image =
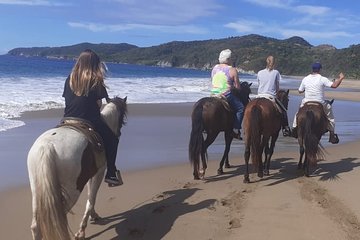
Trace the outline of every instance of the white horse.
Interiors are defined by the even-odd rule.
[[[33,214],[31,228],[34,240],[67,240],[71,238],[67,219],[67,214],[76,203],[86,183],[88,186],[88,198],[84,215],[80,224],[80,229],[75,235],[75,239],[85,239],[85,230],[89,218],[96,219],[99,217],[94,208],[97,193],[104,176],[106,165],[105,151],[94,151],[87,137],[82,133],[71,128],[65,127],[60,127],[48,130],[38,137],[29,151],[27,160],[29,177],[32,194],[32,210]],[[105,105],[101,113],[104,120],[114,133],[119,137],[121,128],[125,122],[127,110],[126,97],[123,99],[116,97]]]

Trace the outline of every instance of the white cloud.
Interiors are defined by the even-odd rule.
[[[143,0],[110,0],[106,1],[96,0],[104,3],[100,4],[97,10],[102,13],[102,18],[107,18],[113,20],[119,20],[123,22],[154,24],[165,24],[172,25],[185,24],[197,19],[215,15],[217,14],[217,10],[223,8],[223,6],[219,5],[216,0],[184,0],[180,1],[160,0],[145,1]]]
[[[331,8],[320,6],[300,5],[302,6],[297,6],[293,8],[292,9],[297,12],[306,14],[314,16],[317,16],[329,14],[331,12]]]
[[[18,5],[35,6],[60,6],[67,5],[69,4],[65,4],[58,2],[54,2],[46,0],[0,0],[0,6],[1,4],[6,5]]]
[[[117,32],[121,31],[140,30],[147,30],[163,32],[170,33],[174,33],[197,34],[205,34],[209,32],[204,28],[199,27],[191,25],[179,25],[175,26],[165,25],[157,25],[135,24],[109,24],[109,25],[94,23],[85,23],[73,22],[69,22],[68,25],[74,28],[81,28],[86,29],[93,32]]]
[[[243,19],[242,19],[235,22],[230,22],[232,23],[225,24],[225,27],[233,29],[237,32],[240,33],[247,33],[256,32],[263,28],[264,24],[263,22],[259,21],[254,21]]]
[[[291,5],[293,1],[291,0],[244,0],[247,2],[258,5],[264,7],[281,8],[287,8]]]
[[[335,30],[327,29],[318,29],[314,30],[300,29],[290,28],[283,26],[281,26],[277,23],[273,23],[243,19],[236,22],[232,22],[225,25],[225,27],[230,28],[241,34],[247,33],[266,34],[277,35],[282,37],[287,38],[294,36],[299,36],[308,39],[321,39],[326,40],[334,38],[345,37],[354,37],[355,35],[351,33],[344,31],[340,31],[336,29]]]

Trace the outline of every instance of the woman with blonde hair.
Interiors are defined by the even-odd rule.
[[[115,164],[119,139],[118,138],[101,118],[100,109],[102,105],[102,99],[104,98],[109,101],[108,95],[104,81],[106,70],[98,55],[88,48],[81,53],[74,66],[71,73],[65,81],[64,90],[62,95],[65,99],[65,106],[64,117],[76,118],[83,119],[89,122],[93,125],[95,131],[99,133],[103,140],[107,162],[107,172],[105,176],[105,182],[114,185],[120,185],[121,183],[116,174],[117,170]]]
[[[282,127],[284,136],[291,136],[291,131],[288,125],[288,121],[287,112],[284,106],[276,99],[276,95],[280,87],[281,76],[278,70],[275,69],[275,58],[271,55],[266,58],[266,68],[259,71],[257,75],[258,85],[258,93],[257,97],[263,97],[275,102],[280,106],[282,114]]]

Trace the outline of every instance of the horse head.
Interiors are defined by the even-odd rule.
[[[280,89],[277,93],[276,98],[277,96],[277,98],[283,105],[286,109],[288,109],[289,97],[289,89],[287,90]]]
[[[242,102],[244,106],[246,106],[250,100],[251,88],[250,88],[252,84],[253,83],[249,83],[245,81],[240,83],[240,89],[232,88],[231,92],[232,92],[233,95],[239,98]]]
[[[110,99],[108,105],[107,103],[101,112],[101,114],[105,121],[108,125],[113,131],[115,135],[119,137],[121,134],[121,130],[122,126],[126,124],[127,112],[127,97],[123,98],[122,98],[115,96],[114,98]]]

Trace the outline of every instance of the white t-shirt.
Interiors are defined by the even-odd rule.
[[[279,88],[279,83],[281,79],[281,75],[278,71],[274,69],[270,71],[269,69],[264,69],[259,71],[257,75],[258,84],[258,95],[270,95],[274,97],[275,97],[277,92]]]
[[[320,102],[324,104],[325,103],[324,96],[324,90],[325,86],[327,87],[331,87],[333,83],[333,82],[328,79],[328,78],[324,77],[319,74],[309,74],[309,75],[305,77],[302,81],[298,90],[302,92],[303,91],[305,91],[305,98],[301,101],[304,103],[310,101],[315,101]]]

